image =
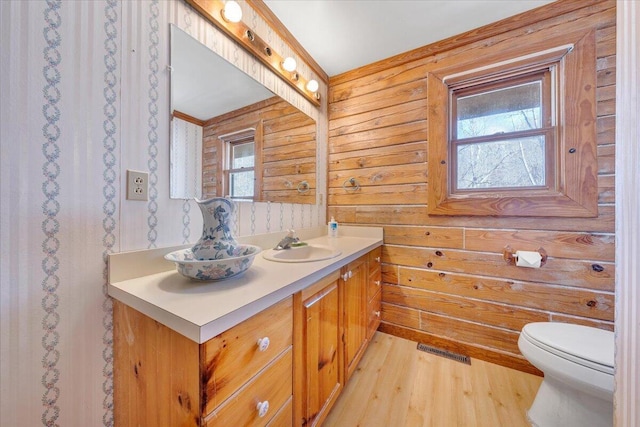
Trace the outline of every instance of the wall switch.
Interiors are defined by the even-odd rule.
[[[148,184],[149,180],[148,176],[148,172],[143,172],[131,170],[127,170],[127,199],[129,200],[148,201]]]

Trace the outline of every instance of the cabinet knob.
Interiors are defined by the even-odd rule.
[[[266,351],[269,346],[270,342],[269,337],[264,337],[257,340],[257,343],[259,351],[263,352]]]
[[[265,416],[267,413],[269,409],[269,403],[268,401],[264,401],[262,402],[258,402],[257,406],[256,408],[258,412],[258,416],[261,418]]]
[[[351,270],[349,270],[348,273],[348,277],[351,278],[353,274]]]
[[[380,317],[381,313],[380,311],[375,311],[374,314],[378,317]]]
[[[381,285],[381,281],[380,280],[376,280],[375,282],[376,286],[380,286]]]
[[[378,262],[381,262],[381,258],[379,256],[374,259]]]
[[[349,276],[348,277],[348,273],[349,272],[345,273],[341,276],[343,281],[347,282],[346,281],[348,280]]]

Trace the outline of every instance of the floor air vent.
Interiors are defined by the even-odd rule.
[[[422,351],[443,357],[463,363],[471,365],[471,361],[470,357],[447,351],[447,350],[442,349],[426,345],[422,343],[418,343],[417,348],[418,350]]]

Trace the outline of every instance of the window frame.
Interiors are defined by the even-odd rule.
[[[598,211],[596,121],[596,69],[595,30],[564,35],[530,44],[523,40],[509,49],[499,46],[482,47],[480,53],[465,52],[466,62],[453,57],[440,63],[427,73],[428,153],[428,200],[427,211],[429,215],[577,217],[597,217]],[[556,147],[552,151],[555,157],[554,165],[556,172],[552,185],[542,188],[520,190],[504,189],[485,191],[452,192],[450,149],[449,145],[450,121],[450,88],[465,82],[485,82],[504,79],[538,69],[555,66],[557,86],[555,90],[557,109]]]

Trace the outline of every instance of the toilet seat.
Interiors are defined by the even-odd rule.
[[[533,345],[537,346],[561,358],[594,370],[610,375],[614,375],[614,336],[613,332],[593,328],[580,325],[552,322],[537,322],[525,325],[522,330],[521,338],[525,339]]]

